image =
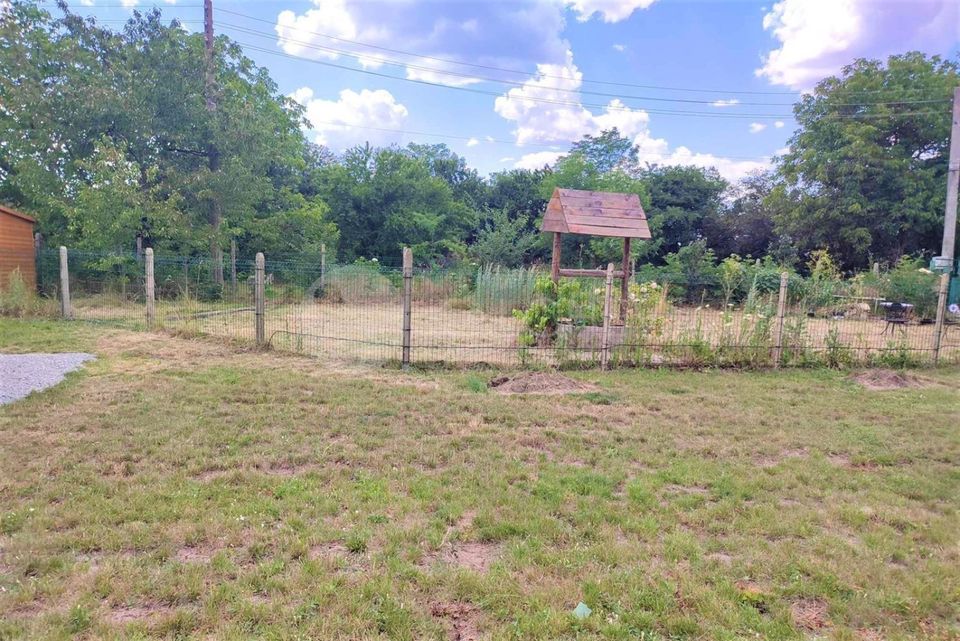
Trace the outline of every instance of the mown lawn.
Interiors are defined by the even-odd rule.
[[[960,635],[960,370],[919,371],[923,387],[867,392],[844,373],[824,370],[755,373],[672,371],[578,372],[570,376],[599,385],[597,392],[559,396],[505,396],[485,388],[496,372],[403,372],[327,364],[304,358],[239,350],[213,342],[93,328],[82,324],[0,322],[0,351],[93,350],[99,358],[58,387],[0,409],[0,639],[471,639],[953,639]],[[570,614],[581,600],[593,610],[581,621]]]

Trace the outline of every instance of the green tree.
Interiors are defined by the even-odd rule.
[[[777,233],[789,235],[801,243],[801,251],[825,247],[847,269],[866,267],[874,256],[894,263],[901,255],[938,248],[943,218],[950,121],[949,100],[953,89],[960,81],[957,62],[915,52],[890,57],[886,62],[860,59],[843,69],[841,75],[823,80],[794,109],[799,128],[789,141],[789,150],[776,167],[783,182],[774,189],[771,198],[786,206],[776,216]]]

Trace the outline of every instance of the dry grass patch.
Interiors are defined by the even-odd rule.
[[[527,372],[511,377],[505,376],[492,379],[489,384],[492,389],[501,394],[530,394],[553,395],[589,392],[598,390],[598,386],[573,379],[567,376],[554,372]]]

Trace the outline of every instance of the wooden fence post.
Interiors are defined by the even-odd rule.
[[[612,320],[612,297],[614,266],[614,263],[608,263],[605,282],[605,293],[603,313],[603,322],[601,338],[601,369],[605,370],[609,369],[610,345],[610,328]]]
[[[779,367],[782,363],[783,349],[783,334],[789,276],[788,272],[782,272],[781,275],[777,310],[775,322],[774,335],[773,362],[775,367]]]
[[[72,310],[70,298],[68,258],[68,249],[64,246],[60,246],[59,250],[60,272],[61,306],[61,314],[64,319],[68,319],[72,318]]]
[[[403,278],[402,301],[403,314],[402,339],[402,369],[409,369],[411,361],[411,341],[412,291],[413,265],[412,252],[410,248],[404,248],[402,256],[402,270]]]
[[[265,341],[265,326],[264,322],[265,308],[265,261],[263,252],[256,253],[255,264],[255,338],[257,346],[262,346]]]
[[[237,245],[235,239],[231,239],[230,253],[231,267],[231,283],[234,290],[237,288]]]
[[[945,273],[940,277],[937,308],[933,344],[933,364],[937,365],[939,358],[946,311],[946,304],[950,278],[949,274]]]
[[[324,292],[325,288],[326,255],[326,248],[325,243],[321,244],[320,267],[320,290],[321,294]]]
[[[156,318],[155,303],[155,286],[154,263],[154,255],[153,248],[147,247],[144,253],[145,269],[145,288],[146,314],[147,324],[149,328],[154,328]]]

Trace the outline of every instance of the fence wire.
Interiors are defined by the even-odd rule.
[[[716,282],[689,277],[656,281],[634,277],[625,300],[616,282],[610,296],[608,329],[604,329],[606,291],[604,279],[563,279],[559,292],[543,290],[550,273],[538,268],[511,269],[468,265],[443,268],[415,267],[409,275],[411,287],[410,361],[422,364],[589,367],[606,358],[612,366],[705,366],[760,367],[775,365],[794,366],[879,364],[899,367],[933,362],[938,329],[928,309],[920,310],[909,301],[898,316],[871,288],[846,286],[814,291],[800,279],[788,283],[783,316],[778,316],[779,282],[753,283],[737,292],[726,291]],[[272,348],[330,359],[398,364],[403,354],[403,269],[372,260],[345,264],[315,260],[267,260],[264,269],[264,338]],[[224,267],[224,283],[217,283],[209,259],[158,254],[154,257],[155,315],[147,318],[144,256],[81,252],[68,251],[71,318],[140,330],[155,328],[253,343],[256,336],[255,261],[248,257]],[[46,249],[37,256],[37,291],[52,301],[62,299],[59,253]],[[939,363],[960,362],[960,328],[949,314],[940,334]]]

